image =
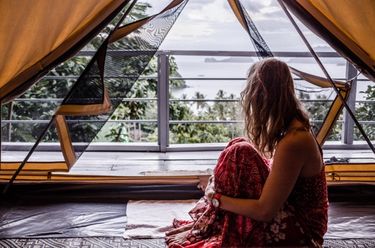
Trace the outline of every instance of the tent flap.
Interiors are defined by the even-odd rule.
[[[370,24],[375,23],[375,5],[373,0],[351,1],[353,0],[340,0],[339,4],[334,0],[280,0],[313,32],[322,38],[344,57],[350,61],[365,75],[371,80],[375,82],[375,39],[373,34],[375,33],[375,26]]]
[[[13,1],[0,1],[0,45],[0,58],[7,58],[0,61],[0,101],[3,103],[21,94],[26,90],[37,80],[60,62],[71,56],[81,48],[103,28],[125,5],[129,1],[125,0],[100,0],[84,1],[68,0],[60,1],[38,0],[33,1],[25,0],[17,0]]]

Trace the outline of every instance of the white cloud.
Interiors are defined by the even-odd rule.
[[[224,26],[234,26],[238,28],[241,28],[236,19],[229,7],[229,5],[226,0],[205,0],[203,3],[202,0],[190,0],[180,15],[173,27],[168,38],[177,41],[184,41],[196,43],[205,40],[210,40],[211,37],[215,39],[215,38]]]
[[[265,1],[265,0],[261,1],[257,0],[248,0],[244,1],[241,1],[253,20],[272,20],[276,21],[281,19],[283,15],[283,12],[276,0],[269,0]]]
[[[202,1],[192,1],[185,7],[190,10],[188,14],[188,16],[191,20],[210,21],[208,22],[213,21],[219,23],[223,23],[230,22],[233,17],[233,13],[227,8],[226,9],[226,5],[230,5],[226,2],[228,1],[218,0],[215,0],[211,1],[207,1],[203,4],[202,5]],[[188,5],[191,3],[191,6]]]
[[[261,13],[267,15],[277,13],[281,13],[281,11],[279,7],[275,6],[267,6],[269,7],[265,7],[261,9],[260,10]]]
[[[176,24],[173,28],[173,33],[179,35],[170,35],[176,40],[192,40],[203,36],[208,37],[209,37],[214,33],[214,29],[212,29],[211,25],[207,23],[199,23],[185,22],[180,25]]]
[[[250,39],[239,23],[226,0],[190,0],[182,12],[163,43],[161,49],[182,49],[187,50],[191,49],[204,50],[253,50]],[[306,48],[289,20],[283,12],[276,0],[241,0],[242,4],[246,7],[257,28],[269,46],[273,51],[304,51]],[[302,24],[300,27],[313,45],[324,43],[320,40],[305,27]]]

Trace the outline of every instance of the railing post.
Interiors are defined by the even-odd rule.
[[[169,145],[169,59],[167,53],[158,53],[158,81],[157,85],[158,111],[158,142],[159,148],[161,152],[166,152],[166,150]]]
[[[353,143],[354,129],[354,122],[350,116],[344,108],[343,122],[342,127],[342,142],[345,144],[352,145]],[[354,115],[355,113],[356,92],[357,90],[357,78],[355,78],[352,83],[351,91],[347,101],[348,106],[349,106],[353,113]],[[357,75],[357,71],[353,65],[348,62],[346,64],[346,76],[347,80],[351,79]]]
[[[8,113],[7,120],[11,121],[12,119],[14,103],[12,100],[10,103],[9,101],[8,108]],[[10,121],[7,127],[7,141],[10,142],[11,142],[12,130],[12,124]]]

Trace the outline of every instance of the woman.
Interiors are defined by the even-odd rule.
[[[250,69],[247,86],[241,94],[241,100],[245,118],[245,127],[249,141],[244,138],[237,138],[231,141],[220,155],[213,177],[207,186],[205,195],[190,212],[193,221],[174,221],[175,228],[165,235],[167,243],[170,247],[231,247],[298,246],[318,247],[322,246],[324,235],[327,229],[327,215],[328,203],[325,176],[321,150],[310,130],[309,120],[295,94],[292,77],[288,67],[285,63],[275,59],[267,59],[254,64]]]

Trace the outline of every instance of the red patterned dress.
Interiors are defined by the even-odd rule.
[[[203,196],[189,213],[193,221],[174,220],[174,227],[180,227],[190,223],[194,223],[192,228],[188,231],[187,240],[183,243],[173,245],[173,247],[257,247],[280,246],[297,246],[320,247],[323,242],[323,236],[327,229],[327,215],[328,205],[325,175],[323,170],[320,174],[312,177],[299,177],[293,190],[282,208],[270,222],[260,222],[244,216],[235,214],[224,210],[214,208]],[[218,162],[214,171],[216,191],[221,194],[238,198],[247,198],[258,199],[269,172],[269,163],[253,147],[250,143],[243,138],[236,138],[231,141],[220,155]]]

